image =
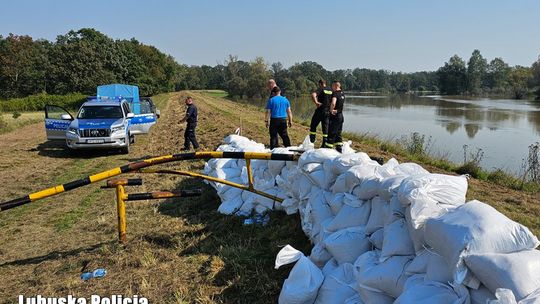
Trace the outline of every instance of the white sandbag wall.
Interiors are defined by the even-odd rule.
[[[214,185],[222,201],[219,211],[226,214],[248,215],[253,212],[262,213],[272,209],[284,210],[287,214],[300,213],[302,228],[314,246],[308,258],[289,247],[278,255],[277,264],[287,252],[294,252],[289,262],[298,261],[284,285],[279,299],[280,303],[484,303],[488,301],[501,304],[524,303],[540,303],[540,252],[535,249],[539,244],[538,239],[525,227],[509,219],[488,205],[477,201],[466,202],[467,177],[432,174],[415,163],[399,163],[393,158],[382,166],[361,152],[355,153],[348,146],[344,154],[328,149],[310,149],[303,153],[298,162],[253,161],[255,188],[277,195],[285,200],[280,204],[251,193],[219,185]],[[247,174],[244,160],[210,160],[205,167],[205,173],[247,184]],[[265,151],[264,146],[241,136],[230,135],[218,150],[227,151]],[[277,148],[273,153],[292,153],[286,148]]]

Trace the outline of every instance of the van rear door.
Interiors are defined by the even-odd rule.
[[[69,126],[74,119],[72,115],[65,109],[61,107],[52,105],[45,105],[45,127],[46,131],[47,139],[52,140],[58,140],[66,139],[66,132]]]

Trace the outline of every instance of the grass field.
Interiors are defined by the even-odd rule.
[[[202,197],[151,201],[129,202],[127,208],[128,242],[124,247],[117,243],[115,200],[112,190],[99,189],[100,184],[95,184],[11,210],[0,213],[0,244],[0,276],[4,279],[0,287],[0,303],[15,303],[18,295],[65,296],[69,294],[80,296],[121,294],[127,296],[136,294],[147,297],[151,303],[275,303],[284,279],[288,276],[291,266],[274,271],[274,259],[281,246],[289,244],[309,255],[310,246],[300,227],[299,217],[274,212],[268,227],[244,226],[241,219],[216,213],[219,200],[214,190],[197,179],[144,174],[144,186],[129,187],[128,192],[199,188],[204,189]],[[218,91],[206,92],[190,91],[154,96],[162,115],[150,135],[138,137],[128,156],[101,152],[71,156],[61,145],[46,142],[42,123],[30,124],[17,130],[0,135],[0,185],[0,202],[146,157],[177,153],[182,146],[184,125],[179,122],[185,111],[183,100],[187,95],[193,96],[200,113],[197,134],[203,150],[214,150],[224,137],[242,125],[244,135],[259,142],[269,143],[261,109],[222,98],[224,93]],[[530,227],[536,235],[540,235],[540,208],[537,194],[521,192],[480,180],[470,179],[468,198],[481,200],[492,205],[510,217]],[[353,147],[374,156],[395,157],[401,162],[408,161],[406,157],[394,154],[368,142],[355,143]],[[109,273],[103,278],[82,282],[79,277],[81,272],[105,267]],[[201,171],[204,164],[203,160],[164,165],[168,168]],[[307,127],[295,123],[289,133],[294,144],[300,143],[307,134]],[[424,166],[432,172],[447,172],[431,165]]]
[[[30,124],[33,124],[44,121],[44,111],[38,112],[22,112],[19,117],[15,118],[14,117],[13,113],[0,113],[0,119],[0,134],[1,134],[13,131]]]

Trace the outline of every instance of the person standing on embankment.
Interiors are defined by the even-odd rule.
[[[190,149],[190,142],[195,150],[199,148],[199,145],[196,138],[195,131],[197,125],[198,115],[197,107],[193,103],[193,98],[188,96],[185,100],[186,108],[186,113],[184,117],[180,122],[187,122],[186,127],[184,134],[184,139],[185,139],[183,151],[186,151]]]
[[[271,91],[272,97],[267,101],[265,116],[265,124],[268,129],[269,127],[270,141],[270,149],[273,149],[278,146],[278,133],[281,138],[285,147],[290,147],[290,139],[288,135],[287,128],[292,126],[292,112],[290,107],[290,103],[288,99],[280,95],[281,91],[279,87],[275,86]]]
[[[345,95],[341,89],[341,85],[339,81],[334,81],[332,84],[332,89],[333,91],[330,105],[329,126],[329,133],[327,142],[326,147],[330,148],[334,148],[341,153],[343,143],[341,134],[344,121],[343,113],[343,108],[345,100]]]
[[[316,141],[317,129],[318,125],[321,124],[322,132],[322,143],[321,147],[325,147],[325,145],[328,135],[328,131],[329,107],[330,101],[332,94],[332,89],[326,85],[326,81],[322,79],[318,81],[319,88],[311,94],[312,100],[316,107],[313,115],[311,119],[310,128],[310,142],[313,143]]]

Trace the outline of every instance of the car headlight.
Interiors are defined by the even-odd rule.
[[[77,129],[72,127],[69,127],[68,130],[68,132],[73,134],[77,135]]]
[[[123,125],[119,126],[113,127],[111,129],[112,133],[121,131],[125,131],[125,126]]]

